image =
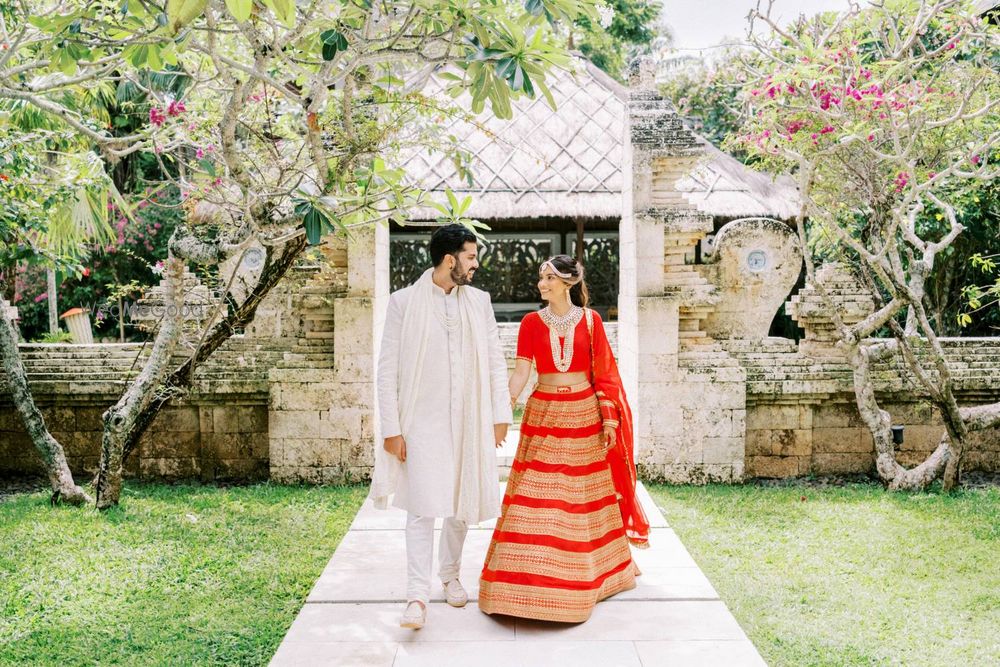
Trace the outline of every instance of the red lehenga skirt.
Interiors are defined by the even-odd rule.
[[[483,612],[550,621],[581,622],[588,619],[597,601],[635,587],[635,576],[639,574],[631,555],[602,438],[603,427],[597,398],[589,382],[556,392],[554,387],[537,386],[527,403],[521,427],[520,440],[504,496],[501,515],[495,528],[480,580],[479,607]]]

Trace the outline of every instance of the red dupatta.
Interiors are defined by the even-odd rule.
[[[619,425],[616,431],[616,444],[608,449],[607,455],[628,541],[639,548],[649,547],[649,524],[636,494],[637,477],[633,451],[634,445],[632,416],[615,359],[600,319],[594,324],[592,310],[586,309],[587,321],[591,342],[592,382],[598,394],[616,405],[619,417]]]

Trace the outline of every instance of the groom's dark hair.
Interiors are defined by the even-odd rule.
[[[465,225],[454,223],[440,227],[434,231],[431,237],[429,248],[431,259],[434,267],[439,266],[445,256],[457,253],[463,250],[465,244],[469,242],[477,242],[476,236]]]

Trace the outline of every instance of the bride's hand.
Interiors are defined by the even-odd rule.
[[[615,444],[616,440],[616,429],[610,426],[605,426],[603,430],[604,442],[605,449],[608,450]]]

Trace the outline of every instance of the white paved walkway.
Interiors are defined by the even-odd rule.
[[[598,604],[591,618],[583,624],[569,625],[486,616],[477,609],[478,577],[492,532],[493,522],[471,529],[466,542],[461,578],[470,595],[470,603],[460,610],[448,606],[436,576],[426,627],[416,632],[397,626],[405,598],[404,512],[375,510],[366,502],[314,587],[272,661],[271,666],[354,665],[368,667],[455,666],[542,667],[567,665],[572,667],[759,666],[765,663],[643,488],[644,506],[652,524],[651,549],[632,551],[642,573],[636,588]]]

